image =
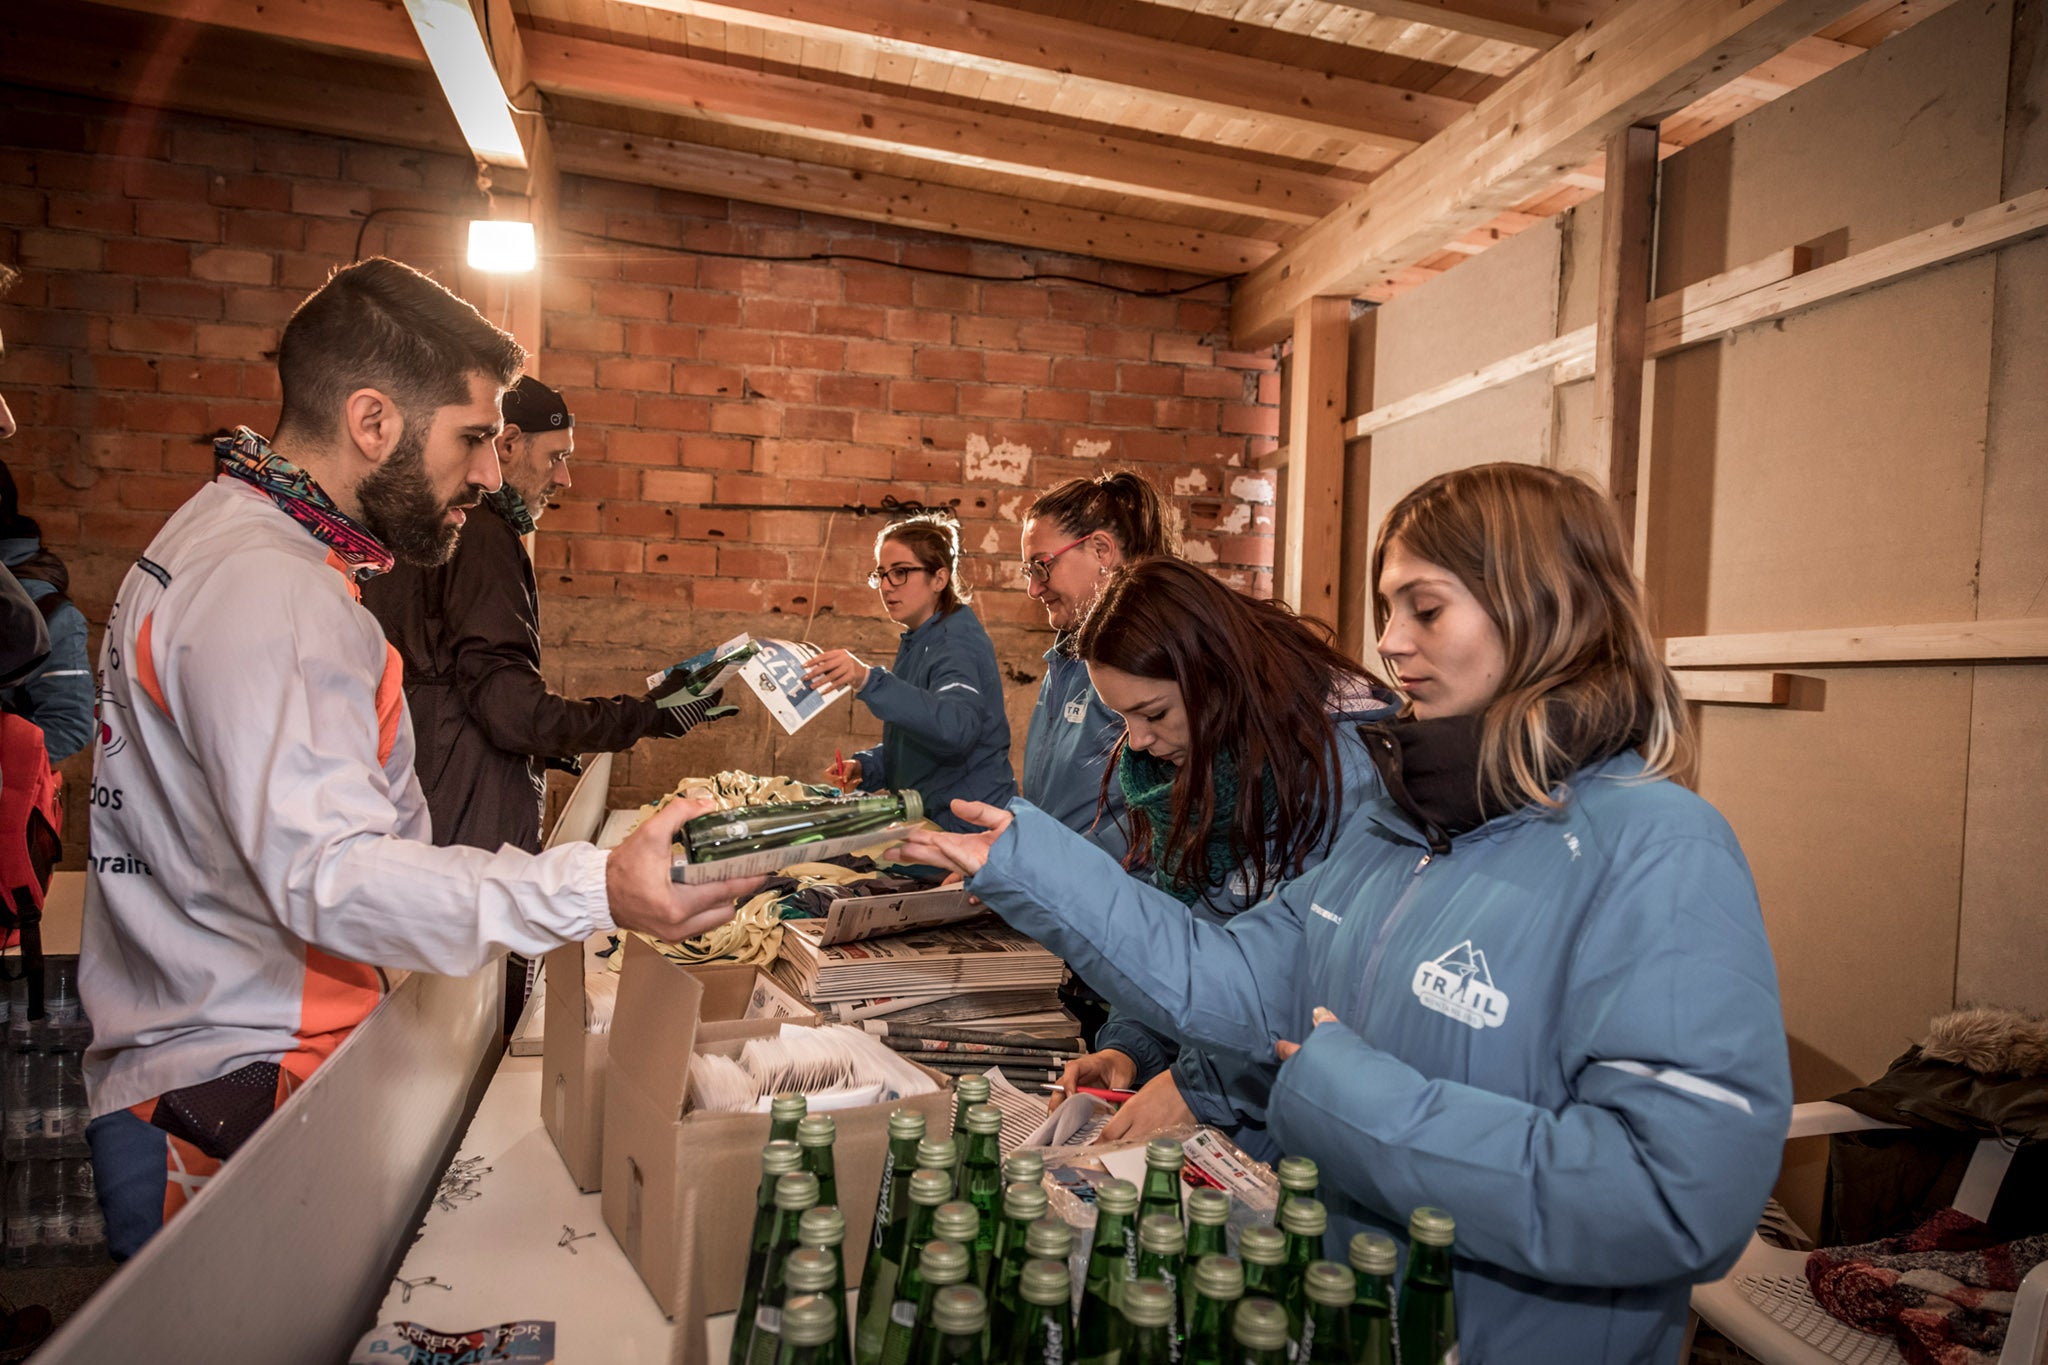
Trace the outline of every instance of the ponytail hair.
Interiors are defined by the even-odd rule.
[[[1026,512],[1027,520],[1046,520],[1059,527],[1064,536],[1081,538],[1099,531],[1107,533],[1127,560],[1177,556],[1180,550],[1179,535],[1169,516],[1165,501],[1152,483],[1132,471],[1117,471],[1092,478],[1072,478],[1039,497]]]
[[[971,600],[971,591],[960,576],[960,530],[958,521],[948,512],[927,512],[901,518],[886,525],[877,536],[876,553],[878,559],[882,544],[894,542],[906,549],[927,572],[935,572],[942,568],[948,571],[948,583],[939,591],[938,616],[948,616]]]

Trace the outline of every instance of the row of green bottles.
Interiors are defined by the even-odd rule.
[[[854,1365],[878,1365],[889,1315],[908,1244],[911,1208],[908,1189],[927,1122],[921,1112],[901,1108],[889,1116],[889,1141],[879,1187],[871,1237],[862,1275],[861,1307],[854,1338]]]
[[[791,1255],[800,1249],[799,1234],[802,1215],[817,1204],[817,1179],[809,1172],[797,1171],[776,1178],[774,1194],[775,1216],[760,1280],[755,1287],[753,1313],[748,1317],[735,1319],[734,1357],[745,1365],[773,1365],[779,1350],[780,1315],[787,1296],[786,1266]]]
[[[675,837],[692,863],[706,863],[771,849],[783,848],[878,830],[899,822],[913,822],[923,817],[922,799],[917,791],[908,789],[846,798],[823,798],[785,803],[747,806],[704,814],[685,822]]]

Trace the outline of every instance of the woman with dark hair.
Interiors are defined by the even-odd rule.
[[[1754,1225],[1776,1173],[1791,1103],[1786,1047],[1773,964],[1752,879],[1734,835],[1716,811],[1676,781],[1690,759],[1690,720],[1648,628],[1612,505],[1597,489],[1549,469],[1496,463],[1439,476],[1403,498],[1384,520],[1373,561],[1379,643],[1409,701],[1398,721],[1363,728],[1386,794],[1347,811],[1338,844],[1325,861],[1227,925],[1161,915],[1159,893],[1111,875],[1101,856],[1033,808],[960,810],[991,833],[913,837],[905,855],[967,872],[972,893],[1072,963],[1125,1008],[1227,1057],[1282,1057],[1267,1109],[1271,1132],[1285,1150],[1317,1160],[1331,1217],[1326,1248],[1341,1249],[1361,1226],[1397,1231],[1417,1206],[1440,1205],[1456,1218],[1457,1353],[1466,1361],[1613,1363],[1676,1359],[1684,1333],[1689,1286],[1726,1272]]]
[[[1297,617],[1282,604],[1249,599],[1182,559],[1142,560],[1113,573],[1072,641],[1102,702],[1124,723],[1102,785],[1124,798],[1125,869],[1210,923],[1219,924],[1264,899],[1281,882],[1323,859],[1343,813],[1377,789],[1373,769],[1348,722],[1393,715],[1392,697],[1330,643],[1327,629]],[[1275,1066],[1270,1058],[1224,1059],[1116,1010],[1096,1035],[1095,1050],[1067,1066],[1062,1086],[1142,1087],[1105,1129],[1105,1138],[1138,1135],[1190,1119],[1231,1130],[1252,1155],[1276,1156],[1263,1137],[1265,1098]]]
[[[959,579],[959,528],[950,516],[931,514],[903,518],[884,527],[876,541],[876,568],[867,576],[889,617],[904,628],[893,667],[870,666],[846,649],[829,650],[808,661],[805,677],[815,685],[857,688],[856,697],[884,722],[882,742],[828,769],[828,777],[844,789],[920,791],[928,816],[949,830],[971,829],[950,812],[955,799],[1000,806],[1009,803],[1016,789],[1009,761],[1009,728],[993,644],[968,604],[969,590]]]
[[[1039,497],[1027,511],[1022,528],[1022,575],[1027,593],[1040,603],[1057,635],[1044,657],[1046,668],[1027,732],[1020,791],[1026,799],[1120,858],[1125,851],[1121,788],[1102,779],[1123,727],[1122,719],[1100,701],[1072,644],[1074,633],[1111,573],[1127,562],[1178,554],[1178,541],[1158,489],[1136,473],[1119,471],[1095,477],[1071,479]]]

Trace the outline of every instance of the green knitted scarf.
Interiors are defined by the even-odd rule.
[[[1236,866],[1230,851],[1231,829],[1237,806],[1239,786],[1234,762],[1227,751],[1218,754],[1213,771],[1214,812],[1199,864],[1190,858],[1188,867],[1167,866],[1167,840],[1172,821],[1173,790],[1178,767],[1125,747],[1121,750],[1116,774],[1128,808],[1146,814],[1150,836],[1149,858],[1151,883],[1184,903],[1191,904],[1210,888],[1226,885]],[[1269,815],[1275,800],[1268,780],[1266,796]]]

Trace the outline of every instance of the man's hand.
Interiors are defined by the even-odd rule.
[[[1312,1011],[1312,1028],[1319,1027],[1324,1024],[1338,1022],[1336,1014],[1325,1007],[1317,1005]],[[1283,1062],[1292,1058],[1300,1049],[1300,1044],[1285,1040],[1275,1042],[1276,1056]]]
[[[680,738],[688,733],[704,720],[708,712],[721,704],[722,694],[721,690],[671,706],[660,707],[655,724],[648,734],[657,738]],[[649,700],[656,699],[650,692]]]
[[[837,786],[843,795],[861,787],[865,779],[864,766],[858,755],[851,758],[844,758],[826,766],[824,773],[827,781]]]
[[[691,938],[732,919],[738,901],[759,888],[766,878],[754,877],[687,885],[671,881],[672,836],[686,821],[716,808],[710,800],[675,800],[650,816],[608,856],[605,887],[613,920],[620,929],[642,932],[667,942]]]
[[[814,689],[858,688],[866,684],[870,667],[847,649],[827,650],[806,662],[804,668],[805,682]]]
[[[983,826],[989,832],[980,834],[959,834],[933,829],[914,831],[899,847],[901,860],[940,867],[970,877],[981,870],[995,841],[1013,820],[1012,814],[1001,807],[956,799],[951,804],[952,814],[966,821]]]
[[[1114,1049],[1103,1049],[1083,1055],[1068,1062],[1061,1073],[1057,1085],[1060,1093],[1050,1097],[1048,1109],[1056,1109],[1083,1086],[1115,1090],[1130,1089],[1135,1078],[1136,1062],[1124,1052]]]
[[[1170,1127],[1193,1122],[1194,1116],[1183,1100],[1172,1072],[1162,1072],[1143,1087],[1109,1119],[1095,1141],[1112,1142],[1144,1137]]]

